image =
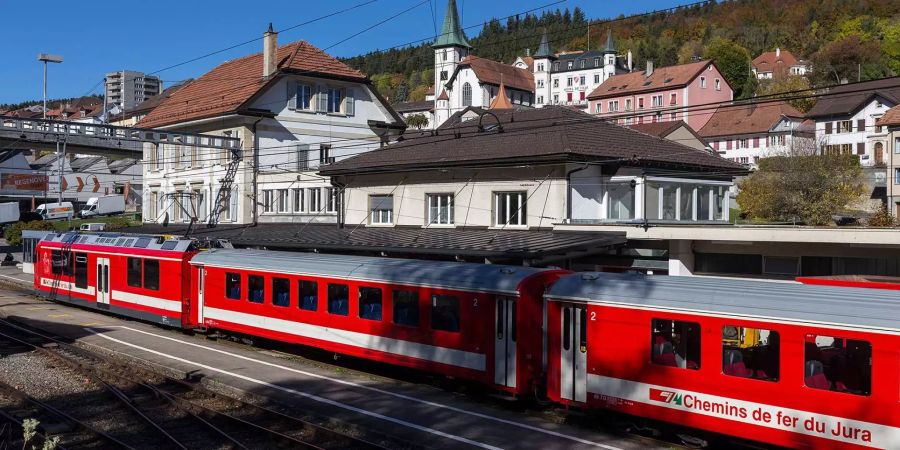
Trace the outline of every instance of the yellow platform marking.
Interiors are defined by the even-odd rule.
[[[61,314],[49,314],[48,317],[53,318],[57,318],[70,317],[70,315],[68,314],[63,313]]]

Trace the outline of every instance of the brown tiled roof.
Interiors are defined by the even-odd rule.
[[[653,122],[627,125],[627,127],[643,133],[661,137],[665,137],[672,132],[682,126],[687,126],[686,122],[680,121],[669,121]]]
[[[163,101],[138,123],[138,127],[151,128],[222,115],[236,112],[270,81],[263,78],[263,54],[261,52],[252,55],[223,63],[191,82]],[[306,41],[298,41],[277,48],[276,56],[278,73],[296,73],[346,79],[363,82],[367,80],[365,75],[330,56]]]
[[[790,51],[782,50],[780,52],[780,56],[776,56],[776,51],[765,52],[756,57],[752,62],[753,67],[762,72],[770,72],[783,71],[798,63],[798,60]]]
[[[523,62],[525,63],[529,71],[533,71],[534,67],[534,58],[530,56],[525,56],[523,57],[522,58]]]
[[[900,76],[882,79],[841,85],[830,88],[826,94],[820,97],[816,103],[806,115],[811,118],[852,114],[869,102],[872,97],[877,95],[895,104],[900,104]]]
[[[896,126],[900,125],[900,104],[888,110],[876,123],[876,125],[881,126]]]
[[[433,133],[421,133],[377,150],[358,155],[324,167],[319,171],[324,175],[353,174],[367,172],[387,172],[410,169],[426,170],[436,168],[487,165],[495,166],[504,164],[515,165],[544,162],[591,161],[614,160],[621,164],[663,167],[715,172],[720,175],[724,172],[744,173],[742,166],[707,152],[626,128],[573,109],[557,106],[549,106],[544,108],[523,110],[493,110],[503,127],[503,133],[497,127],[495,118],[488,116],[484,120],[485,131],[478,132],[478,120],[463,121],[452,127],[440,129]]]
[[[588,99],[595,99],[647,92],[686,86],[713,62],[706,60],[697,62],[672,66],[657,68],[649,77],[645,76],[645,71],[637,71],[613,76],[609,78],[588,95]]]
[[[449,100],[449,97],[445,89],[442,89],[440,95],[435,99],[438,100]]]
[[[481,83],[491,84],[499,86],[503,82],[507,87],[524,91],[533,92],[535,88],[533,73],[526,69],[520,69],[510,65],[495,61],[470,55],[464,58],[458,65],[456,71],[450,79],[451,83],[460,69],[467,67],[471,67]]]
[[[705,126],[698,130],[698,134],[705,138],[717,136],[731,136],[735,135],[767,133],[784,115],[789,117],[802,118],[803,114],[787,103],[780,101],[755,105],[728,105],[717,109],[710,118]]]

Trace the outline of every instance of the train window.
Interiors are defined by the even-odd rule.
[[[248,275],[248,285],[247,298],[249,302],[262,304],[264,301],[264,280],[262,276],[254,275]]]
[[[318,295],[318,291],[317,282],[305,280],[300,280],[298,284],[298,288],[300,299],[299,308],[304,310],[313,311],[317,311]]]
[[[456,296],[432,294],[431,329],[438,330],[456,332],[460,331],[460,319],[459,300]]]
[[[274,306],[285,307],[290,307],[290,281],[285,278],[272,278],[271,301]]]
[[[349,312],[349,287],[344,284],[333,284],[329,283],[327,291],[328,309],[329,314],[343,315],[346,316]]]
[[[872,351],[871,344],[865,341],[828,336],[807,334],[805,339],[804,382],[807,387],[866,396],[871,394],[871,379]]]
[[[177,246],[179,241],[175,240],[168,240],[170,241],[166,241],[161,245],[160,249],[163,250],[172,250],[176,248]]]
[[[147,248],[152,240],[149,238],[138,238],[136,242],[134,243],[133,247],[136,248]]]
[[[359,294],[359,317],[361,318],[380,321],[382,318],[382,289],[379,288],[363,287],[358,288]]]
[[[769,381],[779,381],[779,361],[780,341],[778,332],[764,329],[728,325],[723,327],[722,332],[723,360],[723,366],[722,370],[725,375]]]
[[[66,275],[72,275],[72,261],[70,261],[70,256],[69,252],[65,252],[58,250],[51,250],[51,270],[53,274]]]
[[[145,259],[143,262],[143,287],[146,289],[155,290],[159,290],[160,285],[159,280],[160,276],[159,261],[151,259]]]
[[[225,273],[225,294],[226,298],[237,300],[241,300],[241,275],[237,273]]]
[[[135,287],[139,288],[142,287],[142,268],[141,259],[139,258],[127,257],[127,285],[131,287]]]
[[[75,253],[75,265],[74,269],[75,281],[75,286],[82,289],[87,288],[88,282],[88,258],[86,253]]]
[[[413,290],[393,290],[393,321],[395,324],[418,327],[419,323],[419,299],[418,292]]]
[[[655,364],[695,370],[700,369],[700,327],[698,323],[661,319],[652,319],[651,348],[651,361]]]
[[[571,349],[571,311],[570,313],[571,308],[565,307],[567,308],[563,308],[563,348],[567,351]]]

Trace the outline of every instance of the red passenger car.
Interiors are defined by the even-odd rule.
[[[581,273],[561,277],[548,292],[548,395],[555,401],[592,408],[607,408],[638,416],[738,437],[797,448],[900,448],[900,304],[893,293],[867,289],[839,288],[703,278]]]
[[[191,261],[196,304],[189,324],[234,331],[281,341],[296,343],[395,365],[415,368],[480,382],[514,394],[533,394],[543,379],[542,355],[543,291],[562,271],[508,266],[303,253],[242,250],[214,250],[196,255]]]
[[[48,233],[39,243],[36,250],[37,256],[34,269],[34,286],[38,293],[55,300],[107,311],[117,314],[172,326],[182,326],[184,315],[190,311],[187,271],[187,261],[197,252],[195,241],[186,239],[169,239],[153,236],[122,235],[113,233],[83,234],[71,232],[62,234]]]

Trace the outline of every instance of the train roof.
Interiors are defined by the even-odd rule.
[[[530,267],[390,258],[311,253],[248,250],[244,249],[216,249],[198,254],[191,260],[191,264],[216,266],[239,269],[326,277],[434,287],[467,291],[474,291],[516,295],[518,285],[526,278],[534,274],[550,270]]]
[[[544,294],[547,299],[584,301],[594,303],[657,308],[688,313],[719,314],[758,320],[800,322],[868,329],[900,334],[900,296],[895,292],[871,289],[806,285],[760,281],[712,278],[587,272],[563,276]]]
[[[172,237],[168,238],[163,236],[139,235],[108,232],[92,233],[70,232],[61,233],[45,232],[40,241],[54,242],[66,244],[97,245],[124,248],[133,248],[153,250],[160,250],[178,252],[187,252],[195,242],[191,239]]]

